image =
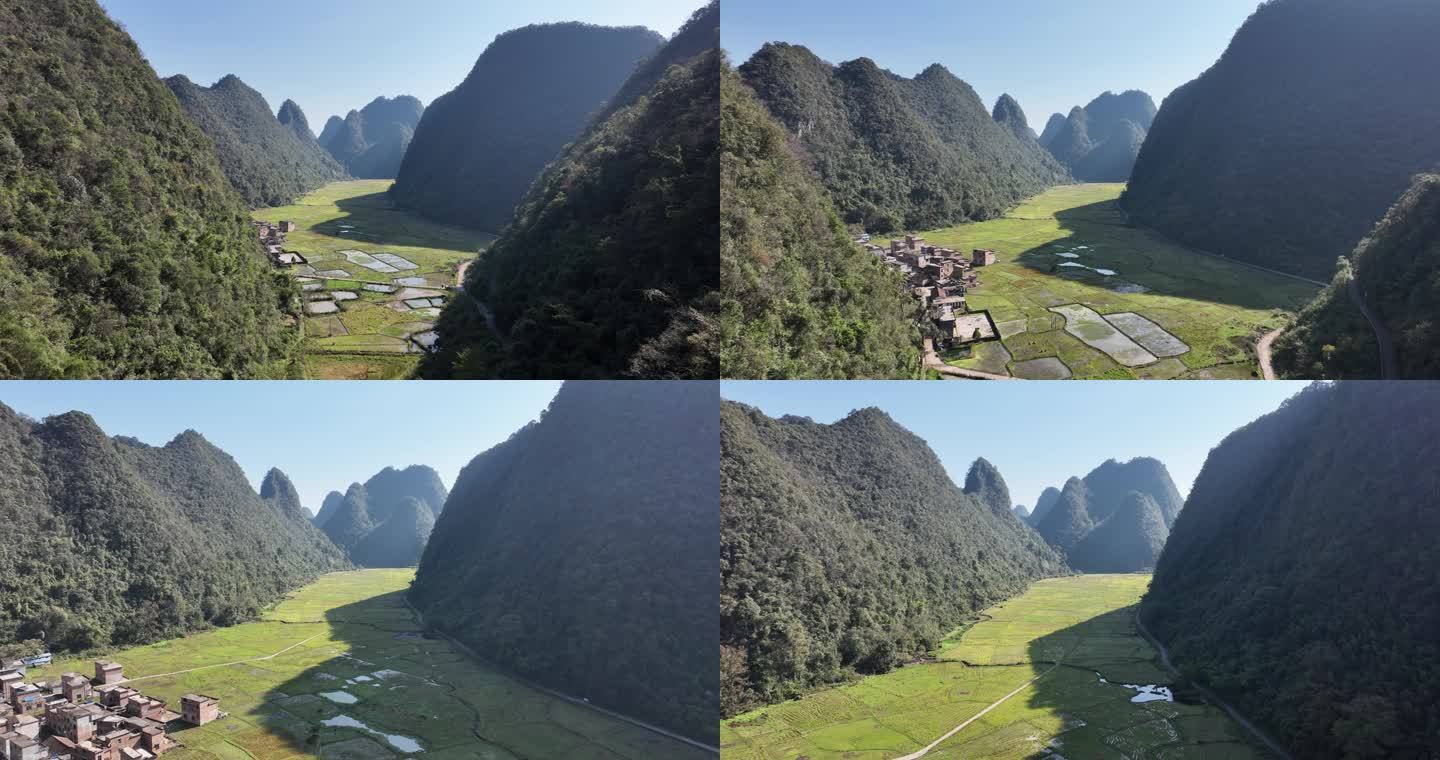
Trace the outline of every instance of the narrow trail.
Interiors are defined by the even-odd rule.
[[[923,344],[923,363],[924,367],[948,376],[974,380],[991,380],[1008,381],[1019,380],[1014,377],[952,367],[941,360],[935,352],[932,339],[926,338]]]
[[[1347,287],[1351,300],[1359,309],[1369,325],[1377,340],[1380,364],[1381,379],[1394,379],[1399,375],[1398,360],[1391,335],[1388,330],[1375,316],[1367,304],[1354,276],[1349,279]]]
[[[505,338],[498,329],[497,323],[493,313],[486,304],[469,292],[464,286],[466,274],[474,260],[463,262],[457,271],[456,284],[456,290],[466,296],[477,307],[485,321],[488,328],[504,344]]]
[[[1276,755],[1284,760],[1294,759],[1280,744],[1270,737],[1239,711],[1207,688],[1193,680],[1188,683],[1210,702],[1223,710],[1234,720],[1246,729]],[[1136,627],[1142,636],[1160,655],[1160,659],[1163,669],[1178,679],[1181,677],[1177,668],[1173,665],[1167,648],[1146,629],[1141,619],[1137,608],[1135,616]]]
[[[1257,346],[1257,356],[1263,380],[1271,381],[1278,380],[1272,365],[1272,346],[1274,341],[1283,332],[1283,328],[1278,328],[1262,336]]]
[[[137,682],[150,679],[184,674],[196,671],[271,660],[325,634],[321,632],[311,636],[270,655],[242,660],[202,666],[166,673],[151,674],[134,678],[126,678],[118,683],[126,683]]]

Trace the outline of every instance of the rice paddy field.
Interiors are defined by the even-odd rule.
[[[1116,203],[1124,184],[1086,184],[1056,187],[1032,199],[1000,219],[925,232],[926,243],[968,251],[982,247],[997,250],[999,263],[979,270],[980,286],[966,294],[971,310],[990,310],[1003,339],[942,357],[956,367],[1031,379],[1247,379],[1260,377],[1254,348],[1263,334],[1280,326],[1317,293],[1321,286],[1188,249],[1151,232],[1130,226]]]
[[[299,199],[294,205],[254,211],[255,220],[294,221],[299,229],[288,234],[285,249],[301,253],[309,263],[287,270],[298,279],[306,303],[302,319],[304,376],[310,379],[394,379],[407,377],[414,368],[444,303],[453,295],[458,268],[494,240],[491,235],[431,222],[394,207],[385,196],[393,180],[361,180],[332,183]]]
[[[219,698],[223,719],[172,733],[183,746],[166,754],[167,760],[219,760],[337,758],[363,760],[419,756],[442,759],[481,758],[488,760],[553,757],[637,760],[661,757],[699,760],[705,753],[593,711],[546,695],[475,663],[443,641],[423,637],[400,596],[413,576],[413,570],[374,570],[328,574],[269,609],[261,620],[104,655],[123,664],[130,685],[177,708],[182,694],[198,692]],[[89,660],[57,663],[35,673],[41,678],[72,670],[88,674],[93,670]]]
[[[1039,581],[1023,595],[987,610],[973,626],[955,632],[934,652],[934,660],[747,713],[721,723],[722,757],[728,760],[779,760],[783,758],[882,760],[927,758],[950,760],[1046,758],[1050,760],[1126,759],[1181,760],[1253,759],[1269,756],[1247,743],[1247,734],[1219,709],[1171,695],[1169,681],[1155,663],[1156,652],[1135,632],[1134,609],[1150,580],[1148,575],[1086,575]]]

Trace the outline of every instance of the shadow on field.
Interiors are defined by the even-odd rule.
[[[466,674],[468,665],[446,642],[428,638],[420,631],[403,600],[403,592],[394,592],[326,611],[324,619],[331,624],[332,645],[302,651],[298,658],[306,669],[267,694],[261,711],[263,724],[278,744],[264,757],[280,757],[300,753],[328,758],[387,758],[464,747],[464,756],[510,760],[527,754],[506,748],[504,739],[483,735],[484,721],[471,700],[460,698],[450,680],[437,683],[436,674]],[[483,693],[485,683],[476,683],[478,693]]]
[[[312,232],[343,240],[353,240],[360,249],[366,250],[366,246],[405,246],[477,252],[494,240],[496,235],[430,221],[395,205],[384,191],[337,200],[335,206],[345,214],[311,227]]]
[[[1242,760],[1271,757],[1248,743],[1248,735],[1219,709],[1205,703],[1199,695],[1177,683],[1158,667],[1158,654],[1138,634],[1135,623],[1136,605],[1114,610],[1030,642],[1028,650],[1036,674],[1046,674],[1034,683],[1027,706],[1047,712],[1050,725],[1038,725],[1042,735],[1059,733],[1053,748],[1068,758],[1111,757],[1117,752],[1132,757],[1182,757],[1183,748],[1204,745],[1204,755]],[[1168,687],[1175,700],[1133,701],[1146,690],[1134,687]]]
[[[1313,293],[1297,299],[1297,287],[1276,287],[1289,282],[1274,275],[1245,267],[1241,262],[1199,253],[1162,238],[1159,234],[1129,225],[1126,216],[1114,199],[1058,211],[1054,216],[1069,236],[1022,252],[1016,259],[1027,268],[1069,280],[1122,293],[1127,286],[1139,285],[1154,294],[1181,297],[1257,310],[1294,310],[1300,308]],[[1094,246],[1072,259],[1055,255],[1081,245]],[[1109,277],[1086,268],[1060,266],[1067,261],[1117,273]]]

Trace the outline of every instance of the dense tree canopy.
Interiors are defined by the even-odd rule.
[[[1440,174],[1423,174],[1347,260],[1342,262],[1334,281],[1301,312],[1296,322],[1275,344],[1275,364],[1279,373],[1291,377],[1336,379],[1349,378],[1380,378],[1379,346],[1371,326],[1353,299],[1351,289],[1356,288],[1393,343],[1398,379],[1440,379]]]
[[[715,652],[719,441],[716,382],[567,382],[540,419],[474,459],[462,471],[425,553],[409,597],[430,623],[461,640],[498,665],[547,686],[712,744],[718,744]]]
[[[933,648],[952,628],[991,604],[1021,592],[1033,579],[1068,572],[1059,555],[1011,513],[1009,492],[994,466],[980,459],[968,473],[965,490],[956,486],[928,445],[877,409],[859,410],[831,426],[792,416],[773,420],[754,408],[721,402],[721,576],[722,715],[734,714],[756,703],[789,698],[812,686],[844,680],[856,673],[881,673]]]
[[[152,447],[131,438],[108,438],[87,414],[73,412],[35,422],[0,404],[0,543],[0,645],[25,640],[60,652],[126,646],[172,637],[213,625],[228,625],[252,618],[284,594],[326,572],[347,566],[340,551],[314,528],[284,505],[278,488],[262,500],[233,459],[191,430],[162,447]],[[273,473],[266,481],[277,487],[285,476]]]
[[[349,175],[308,133],[307,121],[299,106],[287,100],[280,115],[274,115],[262,95],[233,75],[226,76],[209,88],[198,86],[182,75],[165,80],[192,121],[213,141],[224,174],[251,207],[286,205],[300,195]]]
[[[1440,66],[1440,5],[1430,0],[1269,0],[1242,26],[1217,64],[1166,99],[1147,138],[1122,203],[1135,220],[1201,249],[1317,279],[1329,279],[1337,258],[1349,253],[1407,187],[1413,174],[1431,168],[1440,156],[1440,92],[1428,74]]]
[[[1269,414],[1233,433],[1211,451],[1165,547],[1141,610],[1146,625],[1167,645],[1180,670],[1214,688],[1286,744],[1297,758],[1433,758],[1440,730],[1440,612],[1440,553],[1434,539],[1440,532],[1436,495],[1440,490],[1440,384],[1396,382],[1381,386],[1365,383],[1315,384]]]
[[[420,371],[424,377],[589,378],[637,377],[655,379],[718,378],[718,256],[716,251],[719,174],[719,5],[713,3],[697,11],[677,35],[638,68],[620,91],[633,101],[610,103],[604,113],[538,177],[503,236],[468,270],[467,297],[452,299],[438,322],[439,349],[427,357]],[[588,34],[619,35],[604,47],[631,50],[640,32],[589,29]],[[481,175],[486,187],[499,185]]]
[[[770,116],[728,65],[722,65],[720,241],[722,318],[721,364],[724,378],[799,378],[902,377],[916,373],[918,365],[917,305],[902,291],[902,276],[853,244],[787,133]]]
[[[378,97],[359,111],[351,110],[345,119],[331,116],[318,142],[354,176],[363,179],[390,179],[396,177],[425,109],[421,101],[412,96],[402,95],[394,98]]]
[[[1110,459],[1082,478],[1071,477],[1061,490],[1047,489],[1038,502],[1031,523],[1044,539],[1064,554],[1071,566],[1084,572],[1135,572],[1153,567],[1183,502],[1164,464],[1155,459],[1142,457],[1123,463]]]
[[[334,492],[329,493],[313,522],[357,564],[368,567],[404,567],[416,565],[447,498],[447,492],[437,472],[429,466],[413,465],[400,470],[388,466],[362,484],[351,484],[344,495]]]
[[[390,195],[398,204],[436,220],[497,233],[506,229],[536,178],[587,125],[592,116],[612,98],[641,60],[653,55],[665,40],[661,35],[641,27],[606,27],[574,22],[528,26],[501,34],[486,48],[465,80],[454,90],[434,101],[421,121]]]
[[[902,229],[928,229],[966,221],[997,217],[1020,201],[1070,177],[1033,139],[1021,140],[1008,128],[996,122],[972,88],[937,63],[910,80],[881,69],[867,57],[833,66],[799,45],[768,43],[739,69],[744,81],[806,151],[844,221],[881,234]]]
[[[173,95],[150,68],[129,36],[108,18],[95,0],[13,0],[0,4],[0,377],[232,377],[258,374],[289,347],[280,312],[297,298],[286,281],[272,274],[260,250],[245,207],[220,170],[211,141],[187,119]]]
[[[1042,146],[1047,147],[1067,124],[1066,116],[1056,113],[1051,115],[1043,131],[1039,136],[1038,141]]]

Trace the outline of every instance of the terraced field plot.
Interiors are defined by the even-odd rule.
[[[133,686],[176,707],[182,694],[197,692],[219,697],[226,718],[173,733],[184,746],[166,754],[167,760],[244,760],[248,758],[392,758],[422,755],[426,758],[508,760],[539,757],[581,757],[605,760],[638,760],[659,757],[699,760],[703,753],[623,722],[549,696],[474,663],[443,641],[423,638],[399,595],[413,577],[413,570],[368,570],[328,575],[290,596],[257,621],[106,655],[123,664]],[[90,672],[89,661],[60,662],[43,670],[44,677],[71,670]]]
[[[923,755],[938,760],[993,758],[1071,760],[1141,758],[1172,760],[1211,758],[1260,758],[1266,756],[1246,743],[1244,731],[1215,707],[1161,700],[1133,702],[1142,692],[1126,686],[1166,685],[1169,681],[1154,663],[1155,652],[1134,632],[1134,606],[1150,581],[1145,575],[1089,575],[1039,581],[1024,595],[987,610],[978,624],[953,634],[936,650],[936,660],[751,712],[721,723],[722,756],[728,760],[778,760],[782,758],[893,760],[920,751],[966,721],[975,720]]]
[[[1163,378],[1230,379],[1259,377],[1254,348],[1261,335],[1277,327],[1314,296],[1321,286],[1254,269],[1233,261],[1192,251],[1144,230],[1129,227],[1115,201],[1125,186],[1116,184],[1058,186],[1024,204],[1003,218],[923,233],[927,243],[964,250],[989,247],[999,253],[999,263],[979,270],[981,286],[966,294],[971,309],[988,309],[1003,333],[1001,344],[976,349],[970,358],[951,361],[956,367],[1025,377],[1026,362],[1042,358],[1058,358],[1075,378]],[[1072,306],[1092,310],[1140,352],[1109,353],[1067,330],[1066,318],[1055,309]],[[1136,315],[1149,323],[1149,327],[1126,315]]]
[[[316,379],[393,379],[408,376],[423,350],[413,337],[430,331],[442,305],[453,293],[457,269],[493,241],[493,236],[428,221],[393,207],[384,195],[392,182],[385,179],[333,183],[298,200],[295,205],[256,211],[253,217],[270,221],[293,220],[299,228],[287,236],[286,249],[301,252],[310,264],[288,270],[301,281],[306,300],[303,357],[305,377]]]

